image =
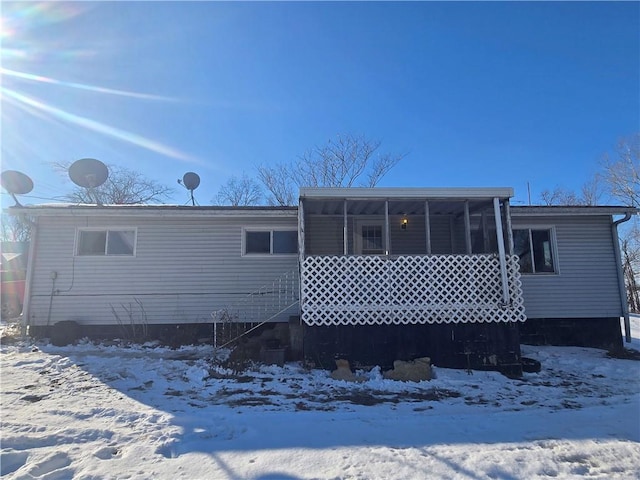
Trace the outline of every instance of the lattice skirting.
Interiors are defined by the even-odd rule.
[[[517,256],[507,257],[507,272],[510,300],[507,306],[503,304],[499,258],[494,255],[430,255],[393,257],[375,256],[307,256],[302,265],[301,290],[301,313],[303,322],[309,326],[334,325],[416,324],[526,321]]]

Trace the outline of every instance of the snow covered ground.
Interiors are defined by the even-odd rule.
[[[436,368],[437,378],[429,382],[409,383],[384,380],[378,370],[364,373],[368,380],[357,385],[331,379],[326,371],[307,371],[299,365],[265,366],[235,374],[210,363],[211,347],[192,347],[173,350],[148,345],[127,347],[84,344],[59,348],[49,344],[20,341],[0,346],[2,438],[0,475],[8,479],[261,479],[406,479],[445,478],[475,479],[596,478],[640,479],[640,361],[609,358],[604,351],[584,348],[523,346],[525,354],[542,362],[542,372],[511,380],[495,372],[473,372]],[[634,349],[640,350],[640,318],[633,319]]]

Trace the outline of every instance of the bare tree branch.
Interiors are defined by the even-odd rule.
[[[258,173],[259,179],[263,184],[269,193],[267,197],[267,203],[270,205],[279,205],[281,206],[294,205],[296,200],[294,192],[295,185],[290,174],[295,173],[295,169],[286,164],[280,164],[273,167],[263,165],[258,167]]]
[[[244,172],[240,178],[233,176],[221,187],[217,195],[218,202],[223,205],[242,206],[258,205],[263,195],[260,185],[253,179],[249,177]]]
[[[379,154],[380,141],[368,139],[363,135],[343,134],[331,139],[324,145],[315,147],[301,155],[296,162],[289,164],[279,164],[272,167],[263,165],[258,168],[259,178],[269,193],[268,203],[280,205],[292,205],[295,201],[295,189],[302,187],[351,187],[355,186],[374,187],[390,169],[398,163],[406,154],[394,155],[387,153]]]
[[[602,177],[604,181],[607,185],[612,196],[624,204],[636,207],[640,207],[640,132],[635,134],[621,139],[616,146],[614,156],[606,154],[602,161],[603,170]]]
[[[18,215],[2,212],[0,221],[1,225],[0,238],[1,241],[18,242],[25,242],[30,241],[33,222],[31,218],[22,214]]]
[[[135,204],[158,203],[167,198],[174,190],[146,177],[136,171],[124,167],[109,165],[109,176],[104,184],[93,189],[93,192],[87,188],[76,186],[72,192],[68,194],[63,198],[76,203],[96,203],[96,197],[103,204]],[[66,173],[72,162],[59,162],[53,164],[55,170]]]

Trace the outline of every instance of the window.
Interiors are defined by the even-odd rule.
[[[134,256],[136,234],[135,230],[117,230],[80,230],[78,234],[77,255],[84,256],[94,256],[115,255]]]
[[[358,218],[354,220],[353,235],[353,252],[357,255],[384,255],[386,252],[386,231],[384,221],[377,218]]]
[[[362,254],[379,254],[384,253],[383,244],[383,230],[381,225],[361,225],[362,245]]]
[[[298,252],[298,235],[297,230],[245,230],[244,250],[244,254],[294,254]]]
[[[514,229],[513,233],[514,245],[514,253],[519,256],[520,266],[521,273],[555,273],[556,271],[552,242],[552,229]]]

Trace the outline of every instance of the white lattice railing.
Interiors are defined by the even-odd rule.
[[[504,304],[499,258],[494,255],[426,255],[393,257],[375,256],[307,256],[303,261],[301,273],[301,316],[304,323],[310,325],[415,324],[438,323],[500,322],[526,321],[517,256],[508,256],[506,260],[510,303]]]

